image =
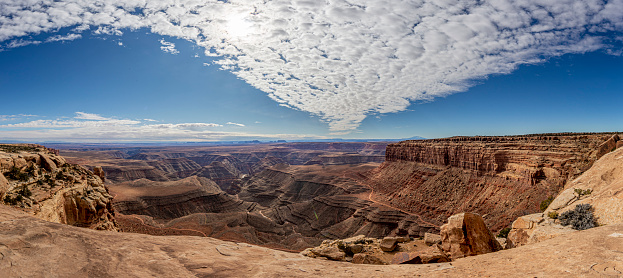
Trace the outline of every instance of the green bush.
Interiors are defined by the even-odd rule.
[[[577,193],[579,197],[585,196],[586,195],[590,195],[592,193],[592,189],[588,189],[584,190],[580,189],[574,189],[575,193]]]
[[[571,225],[573,229],[579,230],[583,230],[595,227],[598,224],[593,214],[593,207],[589,204],[578,204],[573,210],[567,211],[561,214],[558,218],[562,225],[566,226]]]
[[[502,228],[504,229],[500,230],[497,236],[498,237],[503,238],[507,238],[509,233],[511,229],[512,228],[506,227],[508,228]]]
[[[558,212],[554,211],[550,211],[548,214],[548,217],[552,219],[557,219],[559,215]]]
[[[552,195],[545,200],[543,200],[540,204],[540,208],[541,212],[544,212],[549,206],[554,199]]]

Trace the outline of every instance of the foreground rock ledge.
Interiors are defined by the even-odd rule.
[[[619,259],[623,250],[623,224],[610,225],[572,233],[538,243],[503,251],[459,259],[451,263],[420,265],[360,265],[307,258],[300,255],[244,244],[238,244],[207,238],[185,236],[165,237],[89,230],[40,220],[11,208],[0,206],[0,277],[39,277],[44,273],[52,277],[321,277],[446,277],[541,277],[545,276],[564,277],[575,276],[604,277],[609,272],[623,269],[623,263]]]

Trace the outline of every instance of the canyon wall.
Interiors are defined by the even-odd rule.
[[[551,134],[547,135],[490,137],[456,137],[441,139],[406,141],[387,145],[386,161],[378,168],[368,173],[368,183],[373,191],[372,198],[381,203],[406,211],[418,214],[434,223],[440,225],[448,216],[461,212],[474,212],[484,216],[485,222],[495,231],[507,226],[519,216],[539,211],[539,203],[550,196],[556,196],[566,182],[578,176],[591,167],[592,163],[604,154],[612,150],[619,139],[616,134]]]

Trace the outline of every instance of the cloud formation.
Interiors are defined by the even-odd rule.
[[[156,141],[224,141],[264,140],[287,139],[326,139],[318,136],[295,134],[260,134],[240,131],[232,132],[226,127],[233,124],[243,128],[244,125],[229,122],[224,125],[215,123],[156,123],[151,119],[136,120],[128,119],[119,119],[115,117],[106,117],[96,114],[81,112],[76,112],[74,118],[64,117],[52,120],[42,119],[24,121],[23,119],[39,117],[35,115],[0,115],[0,122],[16,122],[0,124],[0,140],[60,141],[69,142],[105,142],[128,141],[141,142]]]
[[[241,127],[245,127],[245,125],[240,123],[229,122],[225,123],[228,125],[232,125]]]
[[[76,0],[54,1],[20,0],[0,1],[0,41],[8,41],[5,46],[26,45],[29,41],[22,37],[45,32],[54,32],[63,27],[76,27],[73,32],[98,27],[94,33],[120,35],[123,29],[149,28],[153,33],[189,40],[206,49],[206,55],[221,57],[217,64],[264,92],[281,105],[312,113],[327,121],[332,132],[354,131],[368,115],[403,111],[413,102],[430,100],[467,89],[474,81],[492,74],[509,73],[522,64],[538,63],[548,58],[565,54],[603,50],[607,53],[621,55],[621,43],[615,40],[623,33],[623,0],[600,1],[488,0],[360,0],[356,1],[260,0],[201,1],[185,0],[124,0],[97,2]],[[165,44],[163,39],[163,51],[176,51],[173,44]]]
[[[168,42],[163,39],[161,39],[160,42],[162,45],[160,48],[162,51],[175,55],[179,53],[179,51],[175,48],[175,44],[171,42]]]

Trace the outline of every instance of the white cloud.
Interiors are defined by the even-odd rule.
[[[43,32],[54,32],[63,27],[76,27],[74,32],[95,28],[94,34],[120,35],[123,29],[149,28],[152,33],[189,40],[204,48],[207,56],[222,58],[216,63],[267,94],[280,105],[320,115],[334,132],[353,131],[367,116],[405,110],[411,102],[429,100],[467,89],[475,79],[486,78],[489,74],[509,73],[520,65],[541,62],[549,57],[600,50],[614,54],[621,52],[607,36],[620,37],[623,30],[623,0],[548,1],[536,0],[513,1],[501,0],[480,1],[472,0],[429,0],[287,1],[234,0],[228,1],[161,0],[157,1],[127,0],[92,2],[79,0],[53,1],[16,0],[0,2],[0,41],[12,40],[4,48],[35,43],[20,38]],[[174,44],[163,41],[162,51],[177,54]]]
[[[97,114],[94,114],[82,112],[75,112],[76,116],[74,117],[75,119],[92,120],[102,121],[111,120],[111,118],[109,118],[103,117]]]
[[[14,48],[21,47],[29,45],[36,45],[41,43],[41,41],[32,41],[20,39],[16,39],[18,40],[14,40],[5,45],[4,48]]]
[[[228,122],[225,124],[229,125],[233,125],[241,127],[245,127],[245,126],[244,124],[231,122]]]
[[[16,140],[47,141],[54,140],[72,142],[102,142],[125,141],[212,141],[264,139],[268,140],[281,139],[326,139],[325,137],[319,136],[295,134],[262,134],[222,131],[223,125],[214,123],[182,123],[146,124],[138,121],[123,119],[116,119],[112,117],[104,117],[96,114],[77,112],[74,118],[64,117],[53,120],[42,119],[16,123],[0,125],[0,132],[4,140]],[[24,116],[14,115],[0,115],[0,121],[16,120]],[[145,119],[144,121],[151,122],[155,120]]]
[[[82,36],[83,35],[72,33],[71,33],[64,36],[60,35],[56,35],[48,38],[47,37],[46,42],[69,41],[70,41],[81,38]]]
[[[112,27],[105,26],[102,26],[98,27],[94,32],[93,30],[93,34],[100,35],[114,35],[119,36],[123,35],[123,32],[116,28]]]
[[[179,51],[175,48],[175,44],[171,42],[168,42],[161,38],[160,43],[163,45],[160,47],[162,51],[175,55],[179,53]]]

